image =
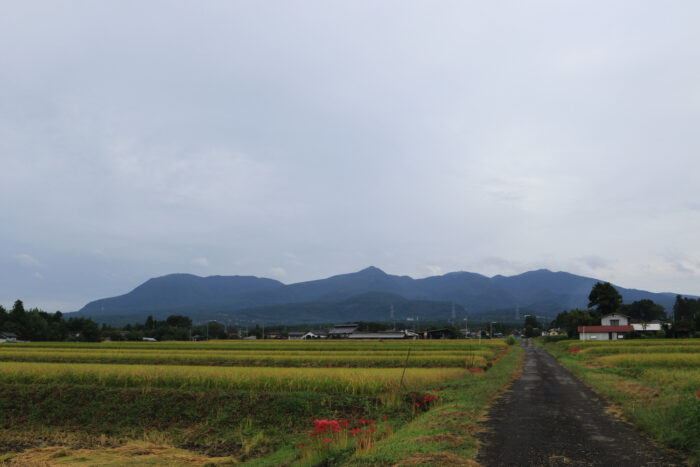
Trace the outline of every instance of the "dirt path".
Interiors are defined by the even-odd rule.
[[[486,432],[479,437],[483,444],[476,461],[485,466],[523,465],[538,466],[602,465],[609,466],[653,466],[684,465],[682,459],[654,445],[632,427],[605,412],[606,404],[543,349],[535,346],[529,340],[524,343],[525,359],[522,375],[514,384],[511,390],[489,411]]]

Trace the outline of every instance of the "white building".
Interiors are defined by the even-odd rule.
[[[635,332],[657,332],[662,330],[662,323],[658,322],[653,322],[649,323],[632,323]]]
[[[612,313],[601,317],[601,325],[597,326],[578,326],[578,331],[580,336],[580,340],[595,340],[602,341],[623,339],[626,333],[634,331],[634,327],[629,324],[629,320],[627,316],[617,313]]]

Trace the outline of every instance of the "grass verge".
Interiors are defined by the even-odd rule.
[[[494,399],[515,377],[522,363],[523,353],[521,346],[512,346],[487,372],[474,374],[462,379],[446,384],[441,392],[441,402],[439,406],[417,416],[412,421],[388,438],[377,442],[371,449],[365,452],[356,451],[341,463],[347,465],[418,465],[427,466],[464,465],[475,464],[474,459],[478,449],[478,442],[474,435],[480,430],[479,422]]]

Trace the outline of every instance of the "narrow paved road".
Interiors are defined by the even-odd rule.
[[[682,459],[654,445],[632,427],[605,412],[606,404],[548,353],[528,340],[524,342],[525,360],[521,377],[515,382],[511,390],[488,412],[487,431],[480,436],[483,445],[476,460],[484,466],[568,466],[573,465],[636,466],[684,465]]]

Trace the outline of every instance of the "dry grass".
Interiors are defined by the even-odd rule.
[[[11,466],[59,466],[63,465],[84,466],[112,466],[145,465],[192,466],[201,466],[211,462],[217,465],[232,465],[236,463],[229,457],[210,457],[195,454],[191,452],[165,445],[160,445],[139,441],[133,441],[122,446],[97,449],[73,449],[62,446],[50,446],[33,448],[21,453],[6,455],[2,461],[2,465]]]
[[[475,461],[446,452],[435,452],[433,453],[416,453],[396,464],[398,466],[463,466],[472,467],[481,465]]]
[[[464,438],[448,433],[443,433],[435,435],[419,437],[414,440],[414,442],[419,443],[445,443],[452,447],[456,447],[462,445],[464,442]]]

